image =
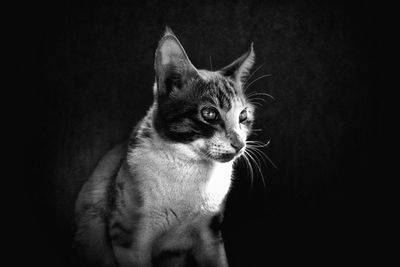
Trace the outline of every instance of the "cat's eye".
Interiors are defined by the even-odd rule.
[[[242,111],[239,116],[239,122],[241,123],[247,120],[247,110],[245,109],[243,110]]]
[[[206,107],[201,110],[201,114],[204,120],[205,120],[209,122],[213,122],[219,119],[219,114],[217,110],[215,108],[211,107]]]

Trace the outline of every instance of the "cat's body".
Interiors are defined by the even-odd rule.
[[[117,146],[100,161],[91,177],[82,188],[76,203],[76,219],[77,229],[75,241],[78,252],[88,261],[98,266],[228,266],[219,229],[226,197],[230,187],[234,160],[243,152],[245,141],[251,126],[253,106],[247,102],[241,89],[242,78],[246,75],[254,60],[253,49],[233,63],[219,72],[198,71],[191,64],[178,41],[171,31],[167,31],[160,43],[156,53],[156,82],[154,90],[155,101],[145,117],[137,126],[128,143]],[[243,121],[243,110],[246,110],[246,117]]]

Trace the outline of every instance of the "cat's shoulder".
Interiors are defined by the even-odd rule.
[[[78,212],[83,208],[88,205],[102,202],[104,199],[109,186],[112,179],[116,174],[120,168],[121,164],[126,156],[127,146],[127,142],[121,142],[108,151],[99,161],[96,166],[88,180],[84,184],[79,194],[76,202],[75,209]]]

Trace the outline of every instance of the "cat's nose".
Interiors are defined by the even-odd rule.
[[[243,148],[245,144],[244,143],[240,138],[236,137],[231,140],[231,146],[236,150],[236,154],[237,153]]]

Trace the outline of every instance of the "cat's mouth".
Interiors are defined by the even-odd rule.
[[[240,152],[238,153],[220,153],[216,155],[213,155],[211,158],[216,161],[223,163],[231,161],[235,159],[236,158],[241,157],[239,156],[243,153]]]
[[[236,155],[236,153],[226,153],[222,154],[220,154],[214,158],[216,159],[214,160],[221,162],[228,162],[234,159]]]
[[[245,148],[243,146],[243,148],[237,151],[231,150],[215,150],[203,149],[199,149],[198,151],[200,154],[202,158],[210,160],[219,162],[224,163],[234,160],[240,157],[244,152]]]

